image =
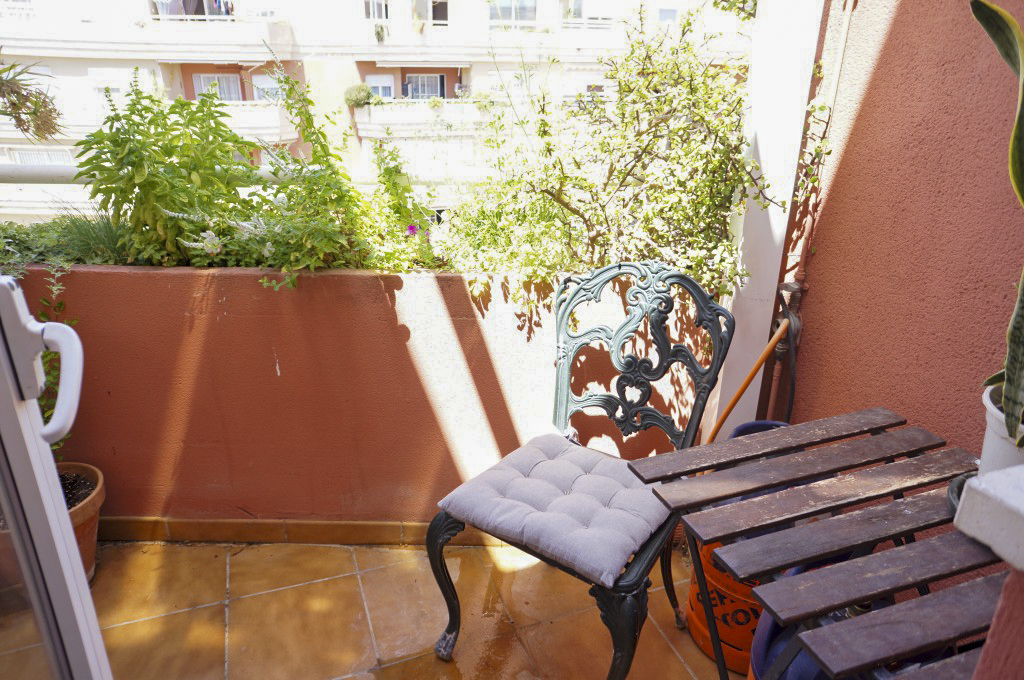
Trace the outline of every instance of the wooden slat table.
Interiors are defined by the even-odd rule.
[[[714,561],[737,580],[759,579],[766,582],[753,590],[756,598],[781,626],[801,624],[803,632],[796,636],[767,675],[776,677],[803,648],[833,677],[857,675],[982,632],[990,621],[1003,574],[991,574],[933,594],[928,586],[941,579],[998,564],[998,558],[985,547],[954,531],[915,542],[916,534],[953,521],[943,482],[976,469],[977,457],[961,448],[945,448],[943,439],[918,427],[901,427],[907,420],[884,408],[874,408],[634,461],[629,465],[644,482],[664,482],[655,492],[670,509],[683,513],[682,522],[701,593],[720,677],[727,678],[714,610],[699,555],[699,544],[726,543],[712,553]],[[974,649],[907,673],[935,673],[934,677],[968,677],[978,658]],[[862,602],[891,602],[894,594],[916,589],[922,596],[835,623],[824,616]],[[823,568],[773,581],[791,567],[842,558],[848,559]],[[873,553],[880,544],[891,541],[896,548]],[[814,517],[819,520],[794,526],[793,522]],[[843,512],[874,500],[875,505]],[[912,493],[941,483],[941,488]]]

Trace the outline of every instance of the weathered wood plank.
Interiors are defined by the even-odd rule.
[[[919,494],[888,504],[866,508],[771,534],[734,543],[718,549],[713,553],[714,561],[734,578],[744,580],[766,576],[788,568],[843,554],[901,536],[950,522],[953,516],[944,488]]]
[[[909,427],[870,437],[843,441],[829,446],[754,462],[700,476],[669,482],[659,487],[658,494],[669,506],[679,510],[686,510],[760,490],[803,481],[822,475],[879,462],[893,457],[917,454],[944,445],[943,439],[921,428]]]
[[[861,502],[869,501],[903,491],[950,479],[960,474],[976,469],[978,461],[975,455],[959,448],[952,448],[933,453],[923,454],[915,458],[842,475],[838,477],[727,505],[702,511],[682,517],[687,528],[702,544],[731,538],[760,529],[769,528]]]
[[[955,530],[945,534],[874,554],[785,578],[755,588],[753,594],[780,624],[787,625],[856,604],[999,562],[999,558],[986,546]]]
[[[682,450],[658,455],[629,462],[630,469],[647,483],[683,476],[723,465],[736,463],[770,454],[789,451],[905,424],[906,420],[888,409],[876,408],[862,411],[831,417]]]
[[[801,633],[799,638],[804,647],[831,677],[842,678],[901,659],[942,647],[954,641],[983,632],[990,626],[1006,573],[1000,572],[857,617]]]
[[[935,663],[929,664],[913,670],[905,672],[895,676],[894,680],[969,680],[973,677],[974,671],[980,658],[982,648],[981,646]]]

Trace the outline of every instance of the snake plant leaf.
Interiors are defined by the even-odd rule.
[[[983,382],[982,386],[985,387],[1002,384],[1005,380],[1005,369],[1003,369],[989,377]]]
[[[997,50],[1018,77],[1018,106],[1009,146],[1009,175],[1019,202],[1024,206],[1022,191],[1024,187],[1024,78],[1020,77],[1024,69],[1024,32],[1017,21],[1005,10],[985,0],[971,0],[971,8],[974,15],[996,45]],[[1018,298],[1007,332],[1007,353],[1004,372],[1003,397],[1004,420],[1009,438],[1016,439],[1024,406],[1024,276],[1018,287]]]

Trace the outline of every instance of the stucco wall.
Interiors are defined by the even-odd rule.
[[[274,291],[260,285],[258,270],[232,269],[77,267],[63,278],[67,317],[77,319],[87,363],[79,415],[63,453],[67,460],[93,463],[103,469],[109,489],[103,515],[194,519],[427,520],[436,512],[436,502],[459,483],[484,469],[534,435],[552,431],[554,329],[548,312],[531,320],[516,313],[497,287],[489,298],[473,300],[461,276],[442,274],[390,275],[364,271],[332,271],[301,277],[297,290]],[[584,442],[611,451],[621,442],[606,416],[574,418]],[[659,432],[632,438],[624,450],[631,457],[672,448]],[[593,381],[607,384],[607,364],[588,354],[587,366],[575,375],[577,392]],[[45,291],[39,269],[24,280],[27,299],[35,312]],[[607,294],[594,315],[623,311],[617,296]],[[660,405],[675,403],[670,386],[653,400]]]
[[[801,421],[881,404],[946,437],[949,442],[979,452],[984,425],[980,383],[999,368],[1005,351],[1005,333],[1024,259],[1024,210],[1017,202],[1007,175],[1007,146],[1016,104],[1016,80],[963,2],[860,0],[854,10],[830,137],[834,150],[825,175],[825,197],[808,263],[794,420]],[[824,57],[826,72],[835,72],[835,45],[841,22],[842,2],[831,1]],[[1007,0],[1002,4],[1018,16],[1024,16],[1024,0]]]

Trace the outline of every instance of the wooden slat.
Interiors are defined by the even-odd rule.
[[[944,488],[915,495],[892,503],[867,508],[799,526],[779,532],[734,543],[715,550],[713,554],[714,561],[734,578],[744,580],[766,576],[788,568],[843,554],[900,536],[941,525],[952,520],[953,514]]]
[[[875,408],[857,412],[831,417],[682,450],[658,455],[629,462],[630,468],[643,480],[648,483],[682,476],[728,464],[736,463],[770,454],[789,451],[901,425],[907,420],[885,408]]]
[[[768,528],[861,502],[869,501],[903,491],[950,479],[960,474],[976,469],[978,461],[974,455],[958,447],[921,455],[915,458],[842,475],[838,477],[727,505],[684,516],[683,520],[690,531],[702,544],[732,538],[759,529]]]
[[[825,447],[745,464],[741,466],[667,483],[658,488],[658,494],[669,506],[679,510],[686,510],[760,490],[803,481],[822,475],[879,462],[894,457],[915,454],[944,445],[943,439],[921,428],[909,427],[870,437],[844,441]]]
[[[753,594],[782,626],[834,611],[859,602],[863,602],[998,562],[999,558],[987,547],[955,530],[945,534],[874,554],[785,578],[755,588]]]
[[[893,680],[971,680],[981,655],[982,647],[977,647],[973,649],[935,663],[930,664],[894,676]]]
[[[991,623],[1006,572],[1000,572],[851,619],[801,633],[799,637],[804,647],[831,677],[841,678],[911,656],[942,647],[954,641],[977,634],[987,629]]]

